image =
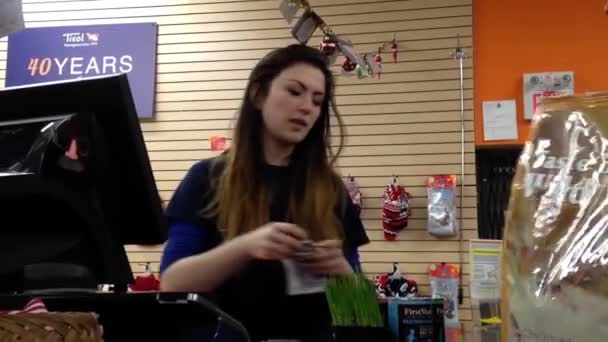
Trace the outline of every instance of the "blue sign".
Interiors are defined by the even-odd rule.
[[[9,35],[6,74],[6,87],[17,86],[47,82],[91,77],[123,73],[127,73],[137,112],[140,118],[149,118],[153,116],[156,66],[156,51],[158,26],[155,22],[130,24],[29,28]]]

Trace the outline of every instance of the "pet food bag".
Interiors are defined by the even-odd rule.
[[[521,154],[513,183],[505,230],[503,262],[504,277],[503,300],[503,321],[508,330],[503,330],[502,341],[608,341],[608,92],[584,96],[569,96],[544,100],[541,111],[535,116],[531,135]]]

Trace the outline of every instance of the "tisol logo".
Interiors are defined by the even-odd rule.
[[[82,46],[94,46],[98,45],[99,39],[99,33],[70,32],[72,33],[66,33],[62,34],[64,41],[64,46],[71,46],[75,47]]]

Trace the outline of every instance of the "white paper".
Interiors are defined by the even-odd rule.
[[[287,295],[297,295],[319,293],[324,292],[327,279],[326,277],[314,274],[307,271],[298,266],[293,260],[283,260],[282,263],[285,271]]]
[[[470,295],[473,300],[498,301],[501,297],[501,258],[502,242],[499,240],[472,240],[470,243],[470,263],[471,267],[470,290]]]
[[[5,36],[12,32],[24,29],[24,23],[22,11],[22,4],[21,0],[0,0],[0,38]]]
[[[517,123],[516,116],[516,104],[515,100],[507,100],[503,101],[483,101],[483,115],[484,137],[484,141],[501,140],[511,140],[518,139]]]

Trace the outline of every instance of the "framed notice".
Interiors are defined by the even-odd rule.
[[[553,97],[565,95],[570,95],[574,94],[574,73],[569,71],[557,72],[535,73],[524,74],[523,80],[524,98],[524,118],[530,120],[537,111],[544,97]]]
[[[137,113],[140,118],[149,118],[153,116],[156,67],[156,53],[158,25],[153,23],[127,24],[30,28],[10,34],[8,40],[8,51],[6,73],[6,86],[8,87],[124,73],[127,74]]]

